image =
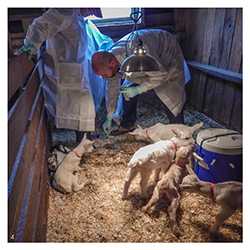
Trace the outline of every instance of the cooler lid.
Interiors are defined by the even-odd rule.
[[[242,152],[242,135],[235,131],[227,129],[215,128],[208,128],[210,129],[205,129],[200,131],[197,136],[196,140],[197,144],[201,146],[205,149],[216,153],[235,155],[243,153]]]

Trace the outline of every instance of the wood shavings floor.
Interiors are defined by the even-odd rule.
[[[225,224],[220,230],[220,234],[215,238],[210,237],[208,231],[209,226],[214,222],[214,218],[219,208],[212,204],[210,200],[197,194],[193,194],[183,193],[178,214],[178,221],[182,232],[179,238],[173,235],[170,229],[168,216],[166,212],[166,203],[163,201],[160,202],[156,213],[149,215],[142,212],[141,208],[147,201],[140,198],[138,178],[135,179],[129,191],[129,198],[126,202],[121,200],[121,195],[126,174],[127,168],[127,163],[135,151],[145,144],[140,142],[118,141],[115,142],[111,140],[107,141],[93,153],[87,156],[83,165],[83,169],[80,175],[80,181],[86,183],[84,189],[80,192],[68,195],[61,194],[50,187],[47,240],[49,242],[209,242],[213,241],[228,242],[242,242],[242,213],[238,212],[228,219]],[[152,185],[149,185],[148,194],[152,193]]]

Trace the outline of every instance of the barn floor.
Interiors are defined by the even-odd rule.
[[[214,218],[218,210],[217,206],[212,204],[210,200],[197,194],[182,193],[180,208],[178,212],[178,221],[182,235],[178,238],[171,233],[168,216],[166,210],[167,205],[164,201],[160,201],[158,205],[155,213],[149,215],[142,212],[141,207],[146,204],[147,200],[141,200],[139,190],[139,179],[137,176],[130,188],[128,200],[124,201],[121,198],[122,191],[127,169],[127,163],[136,150],[145,144],[142,142],[135,142],[128,140],[125,136],[120,136],[98,141],[97,148],[93,153],[86,156],[82,166],[83,169],[79,175],[80,182],[86,182],[85,187],[80,192],[68,195],[64,195],[50,188],[48,217],[47,242],[218,242],[242,242],[242,212],[238,212],[228,219],[221,229],[219,234],[215,237],[210,236],[208,232],[209,226],[214,222]],[[159,107],[159,103],[154,105],[145,103],[142,105],[139,104],[138,116],[138,123],[145,127],[150,126],[158,122],[167,122],[166,117]],[[191,125],[199,121],[204,121],[204,127],[218,127],[220,125],[201,114],[190,109],[184,111],[186,123]],[[149,185],[148,192],[148,200],[153,189],[152,185]]]

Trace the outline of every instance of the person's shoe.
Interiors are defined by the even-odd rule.
[[[112,131],[111,131],[110,135],[115,136],[123,134],[130,132],[135,129],[135,126],[133,126],[126,128],[119,126],[121,127],[119,127],[116,129]]]

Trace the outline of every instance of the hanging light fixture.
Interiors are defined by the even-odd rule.
[[[133,54],[129,56],[123,61],[119,70],[123,73],[137,72],[150,71],[159,71],[159,65],[155,58],[147,54],[147,52],[144,47],[143,45],[143,41],[139,38],[136,28],[136,26],[138,22],[141,18],[142,17],[142,13],[138,11],[136,11],[131,13],[130,17],[134,22],[134,30],[128,38],[127,40],[126,47],[126,55],[128,54],[127,52],[127,48],[129,41],[130,38],[132,40],[135,36],[136,43],[135,47],[133,50]]]
[[[145,49],[141,40],[140,40],[138,45],[135,48],[132,55],[126,58],[122,63],[120,71],[124,73],[133,72],[153,71],[159,71],[159,66],[155,59],[151,56],[147,54]]]

